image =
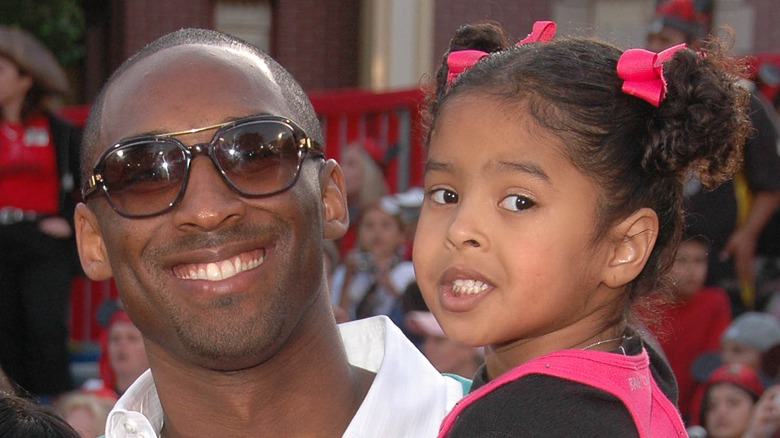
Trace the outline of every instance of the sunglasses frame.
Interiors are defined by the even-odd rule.
[[[99,157],[93,169],[92,174],[86,181],[82,191],[82,197],[85,201],[100,190],[114,210],[120,215],[131,218],[143,218],[159,215],[167,212],[174,208],[181,200],[185,192],[189,179],[192,161],[199,155],[207,155],[225,183],[235,192],[242,196],[253,198],[270,197],[285,191],[295,185],[300,174],[300,170],[306,155],[310,152],[316,156],[324,158],[325,154],[321,145],[310,138],[302,128],[291,120],[281,116],[264,114],[250,116],[219,124],[158,135],[145,135],[124,139],[106,149]],[[297,148],[296,152],[298,157],[294,175],[289,184],[275,191],[258,195],[245,192],[236,186],[229,178],[218,162],[214,154],[215,144],[223,132],[241,125],[265,121],[278,123],[291,129]],[[185,167],[185,174],[178,192],[172,202],[159,210],[151,213],[136,214],[126,211],[114,202],[108,193],[108,189],[105,184],[104,173],[107,157],[115,151],[131,147],[137,144],[150,142],[162,142],[174,144],[184,152],[186,160]],[[211,141],[187,145],[173,137],[182,135],[202,132],[217,129]]]

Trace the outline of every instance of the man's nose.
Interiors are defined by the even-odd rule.
[[[174,210],[174,220],[177,227],[194,228],[207,231],[217,228],[224,223],[236,220],[244,215],[246,211],[246,205],[239,194],[233,191],[226,183],[212,161],[207,157],[202,156],[192,159],[186,190],[179,204]]]

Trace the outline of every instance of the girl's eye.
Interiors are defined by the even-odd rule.
[[[453,204],[458,202],[458,195],[453,191],[441,188],[433,190],[430,195],[432,201],[439,204]]]
[[[521,211],[529,209],[535,206],[537,204],[532,200],[526,196],[518,195],[510,195],[503,198],[499,204],[501,207],[511,211]]]

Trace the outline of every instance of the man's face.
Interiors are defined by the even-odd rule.
[[[101,194],[89,201],[101,239],[79,239],[95,244],[79,244],[83,262],[90,245],[103,246],[120,296],[131,319],[143,333],[151,360],[156,355],[167,355],[214,369],[242,369],[268,360],[286,343],[325,285],[322,267],[322,205],[317,158],[306,158],[297,183],[288,191],[266,198],[246,198],[229,189],[208,157],[200,156],[192,161],[187,189],[180,203],[173,210],[157,216],[131,219],[118,215]],[[294,118],[272,77],[257,59],[226,49],[191,45],[167,49],[143,59],[120,76],[107,93],[101,126],[101,150],[123,139],[147,133],[168,133],[212,125],[249,115],[271,114]],[[217,280],[189,279],[185,273],[201,269],[222,271],[226,278]],[[185,145],[210,141],[215,130],[177,136]],[[241,263],[228,276],[226,264],[238,259]]]

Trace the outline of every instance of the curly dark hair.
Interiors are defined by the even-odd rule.
[[[485,95],[531,115],[539,126],[563,140],[566,155],[573,165],[595,182],[600,191],[594,242],[604,236],[612,226],[640,208],[649,207],[655,211],[659,220],[659,230],[655,246],[642,272],[627,287],[629,303],[656,290],[662,275],[671,267],[683,225],[682,201],[684,180],[689,173],[697,175],[706,187],[713,187],[730,178],[740,165],[742,146],[751,128],[748,116],[749,91],[739,83],[741,66],[723,54],[722,47],[713,40],[699,53],[686,49],[678,50],[663,68],[668,87],[665,97],[658,107],[621,91],[623,81],[617,75],[616,66],[622,51],[613,45],[591,38],[556,38],[549,42],[509,45],[501,27],[495,23],[483,22],[458,29],[436,75],[436,88],[428,98],[426,114],[429,141],[441,109],[454,96],[466,93]],[[446,84],[447,70],[446,58],[450,51],[480,49],[491,53],[462,74],[451,84]]]

